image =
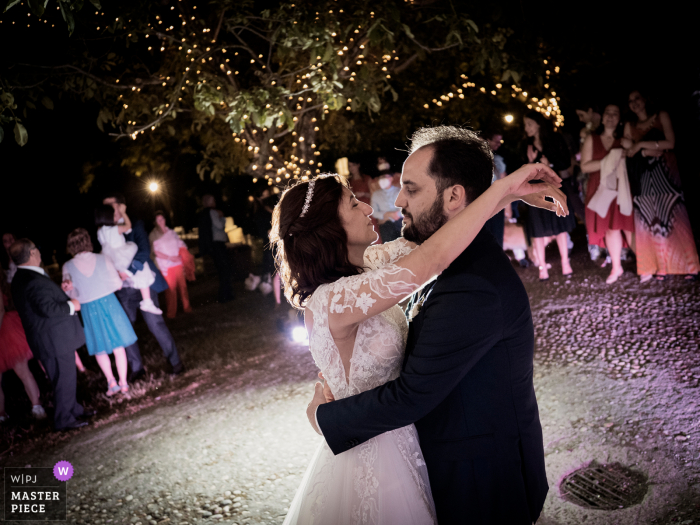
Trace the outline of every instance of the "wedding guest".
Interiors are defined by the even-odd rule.
[[[122,280],[111,259],[105,255],[93,253],[93,246],[88,231],[79,227],[70,233],[67,240],[67,252],[74,257],[65,263],[62,270],[63,278],[62,289],[72,298],[77,299],[80,303],[88,353],[96,359],[107,381],[107,396],[128,392],[127,375],[128,366],[125,347],[135,343],[137,338],[129,320],[114,293],[122,287]],[[114,354],[119,380],[118,384],[113,376],[110,354]]]
[[[586,109],[576,109],[576,113],[579,121],[585,125],[580,132],[580,136],[581,144],[592,133],[600,127],[602,119],[597,105],[588,103],[589,104],[580,104],[576,106]]]
[[[675,135],[669,114],[654,107],[638,89],[630,93],[628,101],[632,116],[625,125],[622,145],[628,150],[628,171],[634,199],[634,213],[637,271],[641,282],[648,282],[655,274],[657,280],[665,280],[668,274],[684,274],[688,280],[697,280],[700,269],[700,263],[683,195],[676,157],[673,151],[675,144]]]
[[[85,336],[79,319],[76,314],[80,309],[79,301],[70,298],[49,278],[41,267],[41,253],[29,239],[19,239],[10,246],[10,254],[18,269],[11,286],[11,295],[20,318],[32,353],[42,362],[54,390],[54,426],[56,430],[63,431],[79,428],[89,424],[77,418],[93,416],[95,411],[86,411],[76,400],[76,370],[74,358],[75,350],[85,344]]]
[[[149,330],[154,336],[172,367],[171,375],[177,375],[183,373],[185,369],[181,361],[173,338],[164,320],[162,315],[152,314],[139,309],[139,305],[142,299],[140,291],[132,287],[129,280],[123,282],[122,288],[115,293],[132,325],[136,322],[139,310]],[[158,308],[158,294],[166,290],[168,286],[165,280],[155,264],[151,259],[150,245],[146,231],[142,220],[132,220],[132,231],[125,233],[125,240],[136,244],[138,249],[133,261],[137,261],[143,266],[148,265],[155,274],[155,282],[150,286],[151,299]],[[144,377],[145,373],[143,366],[138,341],[125,348],[128,362],[131,371],[127,382],[132,383]],[[114,192],[103,199],[103,204],[111,205],[119,214],[119,204],[126,204],[123,195]],[[117,222],[121,221],[121,217],[117,216]],[[131,271],[139,269],[134,267]]]
[[[9,254],[9,249],[11,245],[15,242],[15,236],[11,233],[7,232],[2,235],[3,253],[2,262],[2,266],[6,273],[6,282],[11,283],[14,276],[16,272],[17,268],[15,264],[12,260]]]
[[[211,195],[207,194],[202,197],[202,203],[204,207],[199,216],[199,250],[201,255],[211,255],[215,265],[219,280],[218,302],[223,303],[232,301],[235,297],[232,287],[232,269],[228,251],[226,245],[228,239],[225,229],[225,220],[223,212],[217,209],[215,198]]]
[[[568,256],[568,235],[575,227],[575,219],[573,213],[563,218],[538,208],[530,208],[527,223],[528,234],[532,240],[539,270],[539,277],[542,282],[549,279],[548,267],[545,258],[545,250],[547,243],[547,238],[555,237],[560,254],[563,276],[569,276],[573,273]],[[526,155],[529,163],[535,163],[539,162],[548,166],[560,174],[571,166],[570,153],[563,138],[553,130],[552,125],[539,111],[529,111],[524,118],[525,132],[528,138]],[[567,207],[571,204],[567,200]]]
[[[192,313],[188,294],[183,256],[187,257],[189,253],[186,245],[172,229],[168,228],[165,216],[162,212],[157,212],[155,216],[155,226],[149,235],[149,239],[152,251],[155,255],[157,264],[169,287],[165,290],[167,318],[176,318],[179,294],[184,313]]]
[[[139,289],[142,295],[140,306],[142,311],[158,315],[163,313],[153,302],[150,295],[150,287],[155,281],[155,274],[149,267],[136,260],[135,256],[138,251],[138,247],[134,242],[126,241],[124,233],[132,231],[131,222],[126,212],[125,204],[119,204],[118,210],[109,205],[103,205],[95,209],[95,223],[98,228],[97,237],[102,248],[102,252],[110,259],[119,273],[127,276],[133,287]],[[120,216],[121,223],[116,223]]]
[[[493,163],[494,165],[492,183],[503,178],[507,175],[506,170],[506,164],[502,156],[496,153],[503,143],[503,136],[501,130],[486,130],[481,136],[486,140],[493,154]],[[503,248],[504,236],[505,210],[502,210],[486,222],[485,226],[492,234],[501,247]]]
[[[632,246],[632,234],[634,230],[634,220],[632,215],[622,215],[618,201],[616,197],[611,203],[606,216],[602,217],[590,208],[586,207],[586,226],[588,234],[588,242],[608,249],[612,262],[612,270],[605,283],[612,284],[624,273],[621,264],[621,256],[623,245],[623,232],[628,246]],[[621,142],[622,133],[620,108],[616,104],[606,105],[602,118],[602,124],[596,131],[587,136],[583,144],[581,154],[581,169],[589,174],[589,178],[586,197],[586,205],[590,202],[600,185],[601,161],[613,149],[622,147]]]
[[[38,420],[46,419],[46,414],[40,402],[40,391],[35,379],[28,365],[28,361],[33,358],[19,315],[14,307],[11,297],[10,289],[4,269],[0,266],[0,401],[0,422],[6,421],[8,417],[5,411],[5,404],[4,393],[2,389],[2,374],[9,370],[13,370],[23,384],[26,393],[32,405],[31,415]]]
[[[372,216],[376,218],[378,223],[382,242],[386,243],[394,240],[401,236],[402,222],[403,217],[400,210],[395,204],[400,188],[393,185],[394,179],[394,173],[389,164],[384,157],[379,157],[377,167],[380,174],[372,180],[372,189],[371,206],[374,210]]]
[[[348,183],[351,190],[359,201],[371,205],[371,199],[372,195],[371,186],[372,178],[362,172],[362,159],[357,155],[352,155],[348,157],[348,168],[350,175]],[[375,231],[379,234],[379,224],[374,214],[370,217]],[[381,244],[383,241],[380,234],[376,244]]]
[[[350,175],[348,183],[351,190],[359,201],[371,205],[370,177],[362,173],[361,168],[361,158],[355,154],[348,157],[348,168]]]

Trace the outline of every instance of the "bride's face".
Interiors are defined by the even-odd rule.
[[[352,192],[347,188],[343,188],[343,196],[339,208],[339,215],[347,236],[348,247],[357,246],[367,247],[377,240],[378,236],[374,229],[370,216],[374,210],[370,206],[357,200]]]

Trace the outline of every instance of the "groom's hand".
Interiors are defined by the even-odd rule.
[[[316,420],[316,411],[319,405],[327,403],[323,391],[323,384],[318,381],[315,385],[314,397],[307,407],[307,416],[311,425],[318,434],[323,435],[320,429],[317,425]]]

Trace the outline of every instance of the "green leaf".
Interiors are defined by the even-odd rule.
[[[90,2],[95,8],[99,10],[102,9],[99,0],[90,0]]]
[[[31,109],[36,109],[36,107],[34,103],[30,101],[26,101],[26,106]]]
[[[19,1],[21,0],[12,0],[8,2],[5,3],[7,4],[4,9],[4,13],[15,5],[21,2]]]
[[[28,0],[31,11],[35,16],[40,17],[44,14],[45,10],[44,3],[40,0]]]
[[[415,38],[408,25],[404,24],[403,23],[403,27],[406,34],[409,38],[413,40]]]
[[[41,102],[47,109],[52,110],[54,109],[54,105],[52,100],[49,97],[45,96],[41,99]]]
[[[72,12],[68,9],[64,8],[64,2],[60,1],[58,2],[60,9],[61,13],[64,19],[68,25],[69,33],[71,36],[75,27],[75,21]]]
[[[24,146],[28,140],[28,134],[26,129],[23,125],[16,121],[14,129],[14,133],[16,141],[20,146]]]

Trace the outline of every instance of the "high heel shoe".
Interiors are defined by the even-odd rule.
[[[570,262],[565,262],[567,263],[562,262],[562,274],[564,277],[568,277],[572,276],[573,272],[572,268],[571,267]],[[566,271],[568,268],[568,272]]]
[[[546,266],[540,266],[538,267],[539,271],[539,281],[543,282],[549,280],[549,277],[548,272]],[[543,277],[543,273],[544,271],[544,275]]]
[[[623,275],[624,271],[621,268],[619,272],[611,272],[611,273],[606,280],[606,284],[613,284]]]

